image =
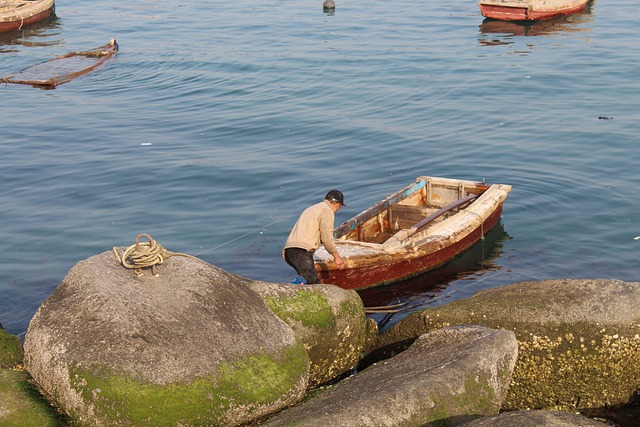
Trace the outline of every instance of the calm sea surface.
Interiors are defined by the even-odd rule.
[[[483,241],[448,267],[398,285],[361,292],[367,306],[406,303],[404,312],[374,316],[384,327],[393,324],[413,310],[470,296],[479,290],[522,281],[572,277],[640,280],[639,212],[640,54],[636,0],[597,0],[585,14],[527,26],[483,21],[475,1],[370,1],[338,0],[334,15],[322,12],[322,0],[278,1],[213,1],[141,0],[134,2],[59,0],[55,17],[42,25],[0,35],[0,75],[6,75],[70,51],[91,49],[116,38],[121,48],[117,57],[95,72],[49,91],[20,85],[0,85],[0,321],[9,332],[22,335],[37,307],[51,294],[75,263],[116,246],[130,246],[139,233],[148,233],[170,251],[192,254],[233,273],[271,282],[291,282],[295,273],[281,260],[281,247],[298,213],[334,187],[344,191],[348,207],[337,213],[338,224],[421,174],[512,184],[501,221]]]

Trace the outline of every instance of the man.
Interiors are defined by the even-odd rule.
[[[314,252],[322,245],[333,257],[336,264],[340,268],[344,265],[344,261],[338,252],[333,235],[335,214],[341,207],[345,206],[343,193],[337,190],[330,190],[322,202],[311,206],[304,210],[293,227],[287,239],[283,253],[284,260],[296,270],[298,274],[304,278],[308,284],[315,284],[320,283],[319,278],[314,266],[313,257]]]

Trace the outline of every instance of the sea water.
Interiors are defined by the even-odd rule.
[[[527,26],[484,21],[475,1],[337,1],[335,13],[324,13],[321,1],[204,1],[144,0],[129,2],[67,0],[57,4],[55,16],[44,23],[0,35],[0,75],[8,75],[61,54],[98,47],[115,38],[121,47],[118,56],[94,72],[50,91],[19,85],[0,86],[0,321],[9,332],[23,336],[36,309],[56,288],[73,265],[96,254],[132,244],[140,233],[147,233],[170,251],[192,254],[233,273],[260,280],[290,283],[296,274],[281,258],[282,245],[298,214],[334,187],[344,192],[347,205],[336,214],[338,224],[422,174],[513,185],[500,222],[477,246],[444,268],[406,282],[360,293],[368,306],[403,304],[399,312],[371,315],[385,328],[416,310],[472,295],[479,290],[516,282],[571,277],[637,281],[640,226],[638,218],[640,87],[640,45],[637,41],[636,3],[631,0],[594,1],[585,13]]]

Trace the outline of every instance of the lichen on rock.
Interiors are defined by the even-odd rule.
[[[634,398],[640,376],[640,313],[637,309],[640,304],[640,283],[631,283],[613,280],[591,280],[566,279],[522,283],[484,290],[465,300],[460,300],[435,308],[413,313],[380,336],[372,351],[405,345],[423,333],[449,325],[462,324],[481,324],[489,327],[510,330],[515,333],[519,344],[519,355],[508,396],[503,406],[504,410],[555,408],[586,412],[599,408],[626,404]]]

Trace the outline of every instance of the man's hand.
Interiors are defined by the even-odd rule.
[[[345,264],[343,258],[337,252],[333,254],[332,254],[334,261],[339,268],[343,268]]]

